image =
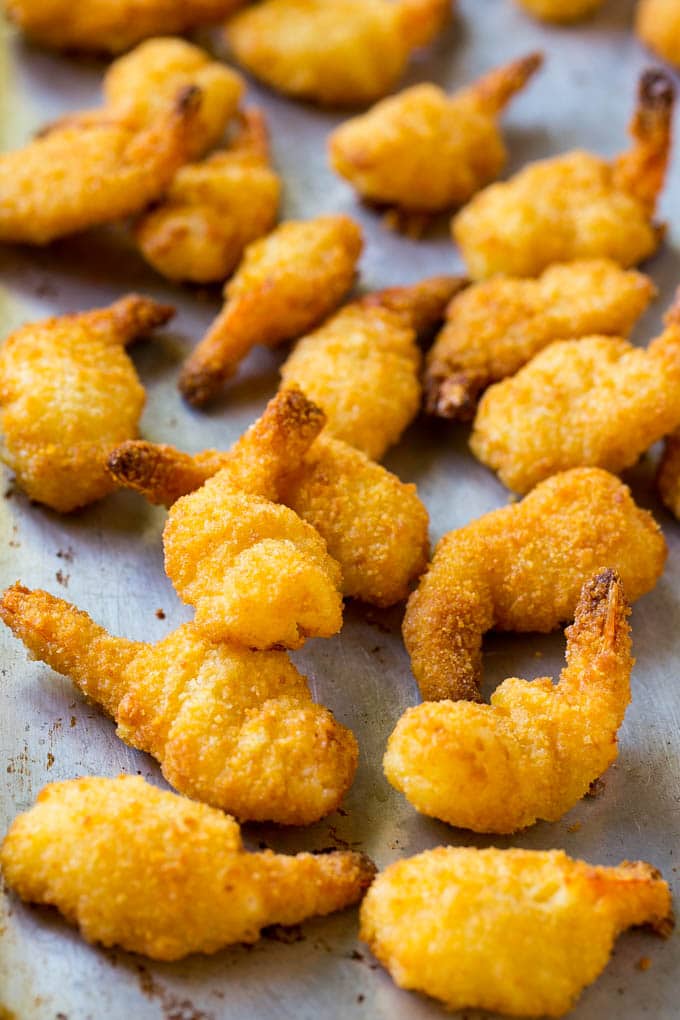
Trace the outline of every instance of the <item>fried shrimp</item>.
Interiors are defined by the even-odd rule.
[[[444,536],[436,548],[433,562],[408,604],[402,631],[415,677],[425,700],[456,699],[480,700],[482,634],[494,627],[501,630],[547,632],[572,619],[582,585],[594,572],[607,565],[619,572],[627,598],[632,602],[651,590],[663,571],[667,545],[652,515],[636,506],[626,485],[601,469],[583,468],[561,473],[542,483],[520,503],[510,504]]]
[[[201,90],[189,85],[165,103],[152,123],[142,126],[130,115],[122,115],[106,108],[65,118],[21,149],[0,155],[0,241],[42,245],[69,234],[136,214],[165,192],[179,167],[190,158],[202,101]]]
[[[588,260],[550,266],[537,280],[499,277],[474,285],[453,299],[447,310],[445,325],[428,354],[424,382],[427,412],[443,418],[466,420],[474,416],[479,395],[488,385],[513,374],[536,354],[554,340],[580,337],[595,334],[626,336],[657,292],[650,278],[634,271],[624,271],[611,260]]]
[[[520,6],[533,16],[547,22],[566,23],[582,20],[597,12],[603,6],[604,0],[518,0]]]
[[[567,630],[567,664],[556,686],[548,676],[529,682],[515,678],[504,681],[492,695],[490,706],[461,701],[426,702],[406,711],[389,739],[384,761],[385,774],[392,785],[402,792],[419,812],[476,832],[511,833],[542,820],[557,821],[587,793],[592,782],[603,774],[617,757],[617,734],[630,699],[631,652],[627,605],[619,579],[613,570],[605,570],[584,584],[576,610],[574,625]]]
[[[418,212],[435,212],[464,204],[477,191],[498,177],[506,161],[506,153],[497,122],[505,107],[543,62],[541,54],[532,54],[495,70],[451,96],[432,83],[417,85],[382,101],[365,114],[342,123],[331,135],[329,141],[330,162],[337,173],[346,178],[366,201]]]
[[[146,397],[133,365],[125,351],[125,345],[168,321],[174,309],[133,294],[106,308],[53,318],[21,327],[8,338],[0,350],[0,426],[4,435],[2,458],[16,475],[17,482],[30,498],[65,513],[104,497],[116,487],[105,466],[110,451],[124,440],[135,437]]]
[[[583,989],[597,978],[607,964],[617,936],[631,926],[649,925],[658,934],[667,937],[674,927],[670,889],[657,870],[643,862],[624,862],[617,867],[591,866],[560,851],[458,847],[440,847],[394,863],[376,878],[362,903],[360,935],[400,987],[421,991],[444,1002],[452,1011],[470,1006],[513,1016],[561,1016],[573,1006]]]
[[[227,149],[216,152],[202,162],[187,165],[179,169],[165,197],[138,221],[135,228],[135,237],[142,253],[158,272],[172,280],[186,280],[198,283],[222,281],[231,274],[241,258],[245,247],[271,230],[275,224],[281,188],[278,175],[270,168],[266,125],[263,113],[251,108],[243,115],[239,132]]]
[[[164,528],[165,569],[181,599],[196,608],[195,625],[212,641],[232,641],[258,650],[276,647],[299,648],[308,637],[330,637],[342,628],[341,570],[320,534],[291,509],[276,502],[284,477],[296,469],[324,424],[323,414],[297,390],[291,390],[241,439],[240,454],[197,489],[173,503]],[[263,450],[262,457],[251,458],[247,451]]]
[[[327,418],[329,432],[377,460],[398,440],[419,409],[421,396],[420,374],[421,354],[417,342],[418,335],[429,331],[442,318],[447,302],[467,282],[457,277],[432,277],[412,285],[379,291],[345,306],[316,331],[300,340],[280,370],[284,384],[298,384],[307,395],[322,407]]]
[[[660,496],[664,504],[680,520],[680,431],[668,437],[665,441],[664,452],[660,463],[657,478],[657,484]]]
[[[680,426],[680,294],[666,317],[666,330],[645,349],[634,347],[622,338],[590,337],[576,341],[556,342],[548,346],[513,377],[491,386],[480,402],[469,444],[478,459],[497,472],[500,479],[511,489],[522,494],[552,474],[575,466],[598,466],[617,473],[634,464],[651,445]]]
[[[428,557],[428,516],[414,485],[408,484],[349,445],[322,433],[312,444],[295,471],[280,480],[275,496],[317,530],[326,542],[329,554],[341,565],[343,594],[383,608],[407,598],[411,582],[422,573]],[[110,454],[108,466],[117,483],[141,492],[149,501],[170,506],[179,498],[195,490],[222,468],[229,468],[236,484],[243,484],[243,473],[250,465],[262,463],[278,430],[252,430],[228,452],[209,450],[191,456],[169,446],[140,441],[127,441]],[[287,397],[288,390],[281,390],[265,411],[264,420],[273,414],[276,405]]]
[[[43,591],[30,591],[17,583],[5,592],[0,603],[0,617],[35,657],[72,679],[77,687],[117,721],[117,735],[128,744],[157,758],[167,782],[182,793],[232,813],[243,820],[272,821],[284,824],[310,824],[336,808],[353,780],[358,754],[355,737],[324,708],[313,702],[306,681],[283,652],[254,652],[228,643],[210,644],[191,622],[182,626],[154,645],[113,637],[83,612]]]
[[[182,393],[193,405],[202,405],[218,393],[224,381],[236,372],[239,364],[256,344],[272,347],[301,335],[326,317],[335,308],[352,284],[363,243],[360,229],[348,216],[330,214],[307,221],[287,221],[269,235],[248,245],[239,268],[224,290],[225,306],[183,367],[179,384]]]
[[[238,822],[218,810],[162,790],[135,776],[123,775],[113,778],[88,777],[50,784],[39,793],[35,805],[14,820],[0,850],[0,863],[7,883],[23,900],[56,906],[89,942],[120,947],[158,960],[177,960],[191,953],[211,953],[236,942],[254,943],[265,925],[292,925],[312,916],[340,910],[360,900],[376,871],[365,855],[345,850],[322,854],[279,855],[270,850],[250,854],[243,846]]]
[[[388,93],[402,76],[412,51],[430,43],[448,20],[451,5],[449,0],[335,0],[332,4],[324,0],[265,0],[236,15],[227,25],[226,37],[237,62],[267,85],[291,96],[329,106],[348,107],[366,105]]]
[[[639,0],[636,11],[636,31],[641,40],[656,54],[680,69],[680,8],[675,0]]]
[[[610,162],[580,150],[530,164],[508,181],[492,185],[482,191],[453,219],[453,234],[472,278],[478,281],[499,273],[515,276],[536,276],[553,262],[608,257],[625,267],[634,266],[655,252],[664,233],[653,221],[657,197],[662,188],[670,149],[674,88],[669,75],[656,69],[641,75],[638,105],[631,127],[632,149]]]
[[[147,41],[111,64],[104,78],[103,89],[106,107],[117,115],[142,125],[150,125],[162,114],[169,101],[183,88],[194,86],[201,90],[201,106],[193,124],[188,153],[190,159],[199,158],[220,142],[231,118],[235,115],[244,91],[244,82],[240,75],[223,64],[214,60],[204,50],[181,39],[161,37]]]
[[[70,0],[5,0],[5,13],[29,37],[46,46],[58,49],[88,51],[98,53],[119,53],[148,37],[163,34],[179,34],[199,25],[217,22],[232,14],[244,0],[183,0],[182,4],[167,0],[89,0],[85,3],[74,3]]]

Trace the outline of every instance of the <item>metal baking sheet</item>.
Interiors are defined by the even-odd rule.
[[[315,696],[356,732],[361,748],[360,770],[341,811],[305,830],[246,825],[247,840],[290,852],[333,845],[362,848],[380,865],[442,843],[563,849],[592,861],[613,864],[624,858],[648,858],[676,886],[676,859],[680,846],[680,529],[653,496],[654,455],[627,476],[638,500],[658,514],[671,549],[662,582],[634,609],[634,697],[622,731],[620,755],[599,797],[583,800],[559,823],[538,825],[514,838],[481,839],[419,816],[382,776],[381,760],[387,737],[400,714],[418,698],[399,634],[400,609],[380,613],[350,604],[342,633],[332,640],[310,642],[294,659],[309,676]],[[170,965],[89,946],[52,911],[27,907],[8,897],[0,959],[0,1002],[18,1020],[264,1020],[436,1018],[444,1014],[436,1002],[399,990],[358,941],[355,909],[240,947]],[[457,17],[427,58],[413,63],[408,82],[431,78],[453,88],[496,64],[539,47],[548,56],[545,71],[513,104],[505,121],[513,171],[528,160],[579,146],[611,155],[622,148],[638,75],[652,61],[631,36],[632,0],[611,0],[595,20],[573,29],[550,29],[530,21],[508,0],[460,0]],[[175,388],[178,365],[220,305],[216,292],[168,287],[132,251],[120,230],[101,230],[37,250],[0,247],[0,312],[2,335],[26,320],[104,304],[133,289],[176,304],[179,312],[169,331],[131,352],[149,394],[142,430],[146,437],[187,448],[226,447],[259,413],[276,387],[281,354],[257,350],[213,410],[196,414],[181,403]],[[116,633],[139,639],[156,640],[187,617],[163,572],[160,536],[165,514],[131,493],[119,493],[81,513],[65,518],[28,503],[5,476],[6,498],[0,498],[0,584],[21,580],[68,598]],[[164,786],[157,764],[118,741],[110,721],[41,663],[27,661],[24,649],[2,628],[0,745],[2,758],[2,830],[47,781],[89,774],[136,772]],[[249,97],[263,105],[270,119],[276,163],[285,180],[285,215],[301,217],[338,209],[358,217],[368,240],[361,266],[361,286],[368,289],[462,268],[444,225],[419,243],[388,232],[325,165],[325,137],[340,117],[287,101],[253,86]],[[467,429],[418,422],[385,462],[403,478],[416,482],[432,516],[432,539],[507,500],[506,490],[466,450]],[[0,29],[0,126],[3,148],[17,147],[46,119],[96,102],[102,64],[68,59],[32,48],[7,27]],[[661,941],[635,931],[622,938],[604,975],[585,993],[573,1014],[575,1020],[677,1018],[680,937]],[[557,636],[490,637],[485,646],[486,692],[504,676],[556,673],[562,664],[564,638]],[[680,276],[680,159],[676,155],[659,213],[672,224],[663,251],[647,266],[660,289],[659,298],[636,332],[639,342],[653,336]],[[637,965],[643,956],[653,961],[646,972]]]

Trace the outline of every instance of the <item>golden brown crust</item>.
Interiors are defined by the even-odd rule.
[[[643,73],[639,82],[637,107],[630,125],[630,132],[634,143],[632,149],[619,157],[614,166],[613,180],[614,186],[633,195],[647,211],[649,216],[653,216],[658,196],[663,186],[671,150],[673,113],[676,91],[671,77],[661,69],[652,69]]]
[[[639,0],[636,6],[636,30],[639,37],[652,51],[675,66],[680,68],[680,9],[674,0]]]

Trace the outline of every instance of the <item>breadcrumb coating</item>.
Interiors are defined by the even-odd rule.
[[[635,265],[655,252],[664,232],[653,223],[656,199],[663,186],[671,143],[671,126],[675,89],[669,76],[657,69],[641,75],[637,108],[631,125],[632,149],[610,162],[580,150],[529,164],[507,182],[492,184],[477,195],[452,221],[452,229],[471,277],[478,281],[500,273],[512,276],[536,276],[552,263],[578,259],[611,258],[626,268]]]
[[[128,744],[157,758],[167,782],[180,792],[233,814],[240,819],[298,825],[309,824],[335,810],[353,780],[359,751],[353,733],[337,723],[329,711],[313,702],[306,681],[283,652],[254,652],[228,643],[212,644],[189,622],[154,645],[114,637],[76,607],[43,591],[30,591],[17,583],[5,592],[0,603],[0,617],[35,657],[72,679],[76,686],[117,721],[117,735]]]
[[[493,627],[508,631],[547,632],[572,619],[582,585],[596,571],[608,565],[619,573],[629,602],[633,602],[652,589],[663,571],[667,551],[663,535],[651,514],[635,505],[629,489],[608,472],[595,468],[581,468],[557,474],[536,487],[524,500],[491,512],[441,538],[430,567],[409,600],[402,630],[413,671],[425,700],[458,699],[480,700],[482,636]]]
[[[170,320],[174,310],[142,296],[128,295],[107,308],[53,318],[23,326],[8,337],[0,351],[0,426],[4,435],[2,459],[15,474],[17,482],[30,498],[64,514],[103,497],[116,488],[105,465],[110,451],[124,440],[135,437],[146,397],[132,363],[124,349],[128,343]]]
[[[418,335],[429,331],[442,318],[447,302],[467,282],[457,277],[432,277],[412,285],[376,292],[345,306],[317,330],[299,341],[280,370],[285,385],[298,384],[326,413],[328,432],[360,450],[372,459],[379,460],[390,446],[397,442],[418,411],[421,397],[420,371],[421,355],[417,342]]]
[[[203,161],[186,165],[178,171],[163,199],[140,219],[135,226],[135,238],[143,255],[158,272],[170,279],[204,283],[223,281],[236,267],[247,245],[269,232],[275,224],[281,189],[280,177],[270,168],[266,124],[263,113],[253,108],[242,115],[240,130],[227,149],[216,152]]]
[[[265,0],[238,13],[228,23],[226,30],[227,41],[238,63],[266,84],[283,93],[323,105],[345,107],[367,105],[389,92],[403,75],[412,51],[429,43],[450,19],[451,0],[333,0]]]
[[[42,245],[69,234],[136,214],[165,192],[179,167],[189,159],[202,102],[202,93],[196,86],[186,86],[165,102],[151,123],[142,125],[133,117],[106,108],[65,118],[20,149],[0,154],[0,241]]]
[[[532,54],[496,69],[474,83],[450,96],[433,83],[418,84],[382,101],[365,114],[344,122],[329,137],[329,155],[332,168],[350,182],[364,200],[416,212],[435,212],[462,205],[477,191],[498,177],[508,158],[497,123],[505,107],[541,65],[542,54]]]
[[[217,22],[232,14],[244,0],[184,0],[181,4],[171,0],[89,0],[83,3],[75,3],[71,0],[5,0],[5,13],[29,37],[46,46],[58,49],[113,53],[124,51],[147,37],[163,34],[179,34],[199,25]]]
[[[244,849],[237,822],[217,810],[161,790],[134,776],[122,775],[116,778],[89,777],[51,784],[41,790],[34,805],[15,819],[0,850],[0,861],[6,882],[24,900],[56,906],[89,942],[120,947],[158,960],[177,960],[191,953],[212,953],[235,942],[255,943],[265,925],[298,923],[311,916],[340,910],[360,900],[376,869],[363,854],[345,851],[322,854],[279,855],[269,850],[251,854]]]
[[[618,575],[607,569],[584,584],[576,610],[574,625],[567,630],[567,664],[556,686],[549,676],[529,682],[516,678],[505,680],[492,695],[490,705],[448,700],[423,703],[403,714],[390,737],[383,763],[386,776],[419,812],[476,832],[513,833],[540,820],[557,821],[580,800],[617,757],[617,734],[630,699],[631,646],[627,617],[629,610]]]
[[[566,23],[582,20],[594,14],[603,6],[604,0],[518,0],[519,4],[529,13],[533,16],[547,22]]]
[[[256,344],[273,347],[303,334],[331,313],[351,286],[363,244],[360,227],[345,215],[328,215],[305,221],[288,221],[279,226],[269,235],[248,245],[239,268],[224,290],[225,306],[206,334],[184,364],[179,381],[180,390],[186,399],[194,405],[202,405],[218,393],[224,381],[236,372],[240,363]]]
[[[400,987],[425,992],[454,1010],[470,1006],[513,1016],[561,1016],[573,1006],[583,989],[597,978],[609,960],[617,936],[631,926],[648,925],[665,937],[673,928],[671,893],[658,871],[645,862],[624,862],[617,867],[591,866],[560,851],[458,847],[440,847],[392,864],[375,879],[362,904],[360,935]]]
[[[552,265],[536,280],[507,277],[498,277],[474,285],[455,297],[447,308],[445,324],[427,356],[424,383],[427,412],[444,418],[466,420],[474,416],[480,392],[490,384],[513,374],[552,341],[598,334],[627,336],[636,321],[656,294],[656,289],[650,278],[634,271],[625,271],[612,261],[599,259]]]
[[[680,69],[680,7],[675,0],[638,0],[636,11],[636,32],[641,39],[654,53]]]
[[[680,432],[676,432],[665,440],[664,452],[659,467],[657,481],[660,496],[666,507],[680,519]]]
[[[645,349],[634,347],[622,338],[596,337],[551,343],[513,377],[493,385],[481,399],[469,445],[476,457],[492,469],[509,488],[522,494],[552,474],[577,466],[598,466],[617,473],[632,465],[657,441],[680,426],[680,296],[666,317],[666,330]]]

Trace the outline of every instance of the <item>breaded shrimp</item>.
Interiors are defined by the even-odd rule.
[[[365,855],[349,851],[288,856],[269,851],[246,853],[237,821],[217,810],[161,790],[134,775],[115,778],[88,777],[47,785],[40,793],[34,806],[15,819],[0,849],[0,861],[6,882],[24,900],[56,906],[88,941],[117,946],[155,959],[176,960],[195,952],[212,953],[231,943],[257,941],[262,927],[273,924],[291,925],[314,915],[332,913],[360,900],[376,870]]]
[[[292,509],[274,502],[286,476],[297,468],[324,424],[323,414],[296,389],[286,392],[283,401],[270,404],[271,414],[258,421],[240,442],[239,457],[208,479],[200,488],[174,502],[164,528],[165,569],[181,599],[196,608],[195,625],[212,641],[226,640],[258,649],[280,647],[299,648],[308,637],[328,637],[340,630],[342,623],[341,569],[328,553],[325,541],[313,526],[302,520]]]
[[[182,33],[196,26],[220,21],[234,12],[245,0],[183,0],[182,4],[173,0],[87,0],[81,3],[70,0],[5,0],[5,13],[29,37],[46,46],[57,49],[117,53],[127,49],[143,39],[161,33],[170,35]]]
[[[402,76],[412,51],[430,43],[448,20],[451,6],[450,0],[333,0],[265,0],[238,14],[227,23],[226,38],[237,61],[267,85],[291,96],[329,106],[348,107],[366,105],[388,93]]]
[[[582,585],[597,570],[609,565],[620,574],[627,597],[631,603],[653,588],[663,570],[666,557],[666,541],[650,513],[637,507],[627,487],[607,471],[586,467],[558,474],[542,483],[521,502],[498,509],[442,537],[429,570],[409,600],[402,630],[413,670],[425,700],[458,699],[480,700],[482,634],[494,627],[501,630],[547,632],[572,619]]]
[[[66,118],[20,149],[0,155],[0,241],[43,245],[65,235],[136,214],[165,192],[179,167],[189,159],[202,99],[200,89],[188,85],[166,102],[152,123],[142,126],[131,116],[119,115],[106,108]]]
[[[556,686],[548,676],[529,682],[516,678],[505,680],[492,695],[490,706],[461,701],[426,702],[406,711],[390,737],[383,763],[387,779],[422,813],[477,832],[511,833],[542,820],[557,821],[587,793],[592,782],[603,774],[617,757],[617,734],[630,699],[631,654],[627,604],[617,574],[607,569],[584,584],[576,609],[574,625],[567,630],[567,664]]]
[[[379,291],[345,306],[317,330],[299,341],[281,369],[284,384],[298,384],[307,395],[322,407],[327,418],[329,432],[377,460],[398,440],[419,409],[421,394],[419,375],[421,355],[417,342],[418,334],[428,332],[442,318],[447,302],[467,281],[456,277],[432,277],[412,285]]]
[[[402,483],[396,476],[344,442],[321,434],[307,451],[297,470],[279,485],[276,497],[314,527],[326,542],[329,554],[341,565],[343,594],[384,608],[406,598],[412,581],[422,573],[428,558],[428,516],[414,485]],[[228,452],[209,450],[191,456],[169,446],[129,440],[110,454],[108,467],[117,482],[142,493],[149,501],[171,506],[178,498],[198,488],[221,468],[238,469],[244,457],[251,463],[259,463],[266,447],[256,442],[245,448],[241,440]],[[282,390],[272,403],[281,399],[288,391]]]
[[[43,591],[30,591],[17,583],[5,592],[0,603],[0,617],[35,657],[72,679],[77,687],[117,721],[117,735],[128,744],[157,758],[166,781],[182,793],[232,813],[243,820],[270,821],[295,825],[312,823],[336,808],[353,780],[358,754],[356,740],[326,709],[313,702],[306,681],[283,652],[254,652],[228,643],[210,644],[192,623],[185,624],[154,645],[113,637],[85,613]]]
[[[552,343],[512,377],[492,386],[481,399],[469,445],[476,457],[499,474],[500,479],[512,490],[522,494],[553,473],[577,466],[598,466],[617,473],[632,465],[654,443],[680,426],[680,292],[666,318],[666,330],[644,350],[620,338],[598,337]]]
[[[251,108],[242,117],[239,132],[227,149],[216,152],[204,161],[187,165],[179,169],[165,197],[138,221],[135,228],[135,238],[144,257],[162,274],[170,279],[205,283],[225,280],[239,262],[246,246],[272,229],[276,220],[281,187],[278,175],[270,168],[265,118],[261,111]]]
[[[537,280],[498,277],[474,285],[453,299],[447,310],[445,324],[427,356],[424,385],[427,411],[440,417],[465,420],[474,416],[479,395],[488,385],[513,374],[536,354],[554,340],[580,337],[595,334],[627,336],[636,321],[656,294],[656,289],[649,278],[635,271],[625,271],[611,260],[599,259],[552,265]]]
[[[603,6],[604,0],[518,0],[519,5],[533,16],[547,22],[566,23],[582,20],[597,12]]]
[[[638,0],[636,12],[636,30],[639,37],[653,52],[680,69],[680,6],[676,0]]]
[[[671,893],[657,870],[643,862],[624,862],[617,867],[591,866],[560,851],[458,847],[440,847],[394,863],[376,878],[362,903],[360,935],[400,987],[421,991],[443,1001],[452,1011],[469,1006],[513,1016],[560,1017],[574,1005],[582,990],[599,976],[609,960],[616,937],[631,926],[649,925],[658,934],[667,937],[673,929]]]
[[[680,519],[680,431],[673,434],[666,439],[664,451],[659,467],[657,478],[657,483],[660,496],[666,507]]]
[[[224,381],[236,372],[239,364],[256,344],[272,347],[301,335],[326,317],[335,308],[352,284],[363,243],[360,229],[353,220],[343,215],[328,215],[305,221],[287,221],[269,235],[248,245],[239,268],[224,290],[225,306],[183,367],[179,384],[182,393],[193,405],[202,405],[218,393]]]
[[[507,182],[493,184],[481,192],[453,219],[453,234],[472,278],[479,280],[501,273],[513,276],[536,276],[553,262],[608,257],[629,268],[656,252],[664,231],[653,223],[656,200],[663,186],[671,141],[671,124],[675,90],[669,75],[654,69],[641,76],[637,109],[631,125],[633,148],[610,162],[580,150],[530,164]]]
[[[21,327],[0,347],[0,426],[4,435],[2,458],[16,475],[18,484],[30,498],[66,513],[105,496],[116,487],[106,468],[107,455],[124,440],[135,437],[146,397],[133,365],[124,349],[126,344],[171,319],[173,309],[137,295],[129,295],[106,308],[53,318]]]
[[[213,60],[206,51],[181,39],[162,37],[149,40],[112,63],[104,76],[103,91],[107,108],[116,114],[145,126],[152,124],[162,113],[167,104],[183,87],[195,86],[201,90],[201,107],[193,125],[188,154],[191,159],[199,158],[221,141],[230,119],[235,115],[245,87],[240,75],[222,63]]]
[[[351,183],[364,200],[417,212],[435,212],[464,204],[477,191],[498,177],[506,161],[506,152],[497,123],[504,108],[542,63],[542,54],[532,54],[497,69],[451,96],[432,83],[419,84],[382,101],[366,113],[341,124],[329,137],[329,154],[332,167]]]

